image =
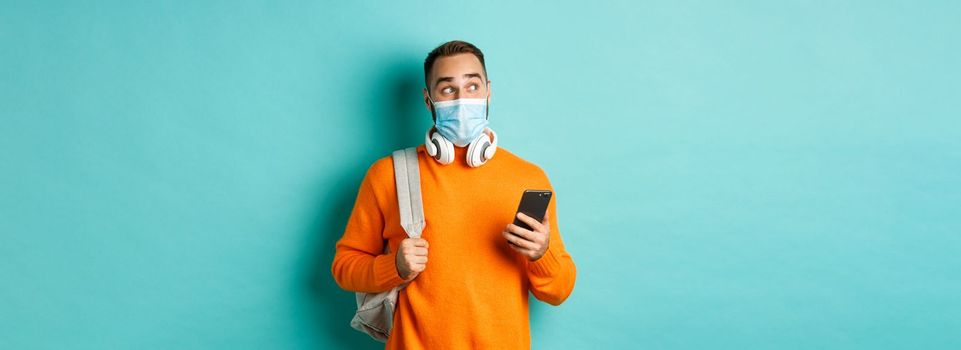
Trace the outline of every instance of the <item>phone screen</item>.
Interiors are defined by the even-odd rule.
[[[539,222],[543,220],[553,193],[549,190],[525,190],[520,201],[517,212],[526,214]],[[531,230],[532,228],[515,216],[513,223],[518,226]]]

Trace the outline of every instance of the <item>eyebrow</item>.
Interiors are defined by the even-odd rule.
[[[436,80],[434,85],[435,87],[442,82],[451,82],[453,81],[453,77],[441,77],[437,79]],[[478,73],[467,73],[462,76],[466,79],[473,78],[475,77],[483,80],[481,75]]]

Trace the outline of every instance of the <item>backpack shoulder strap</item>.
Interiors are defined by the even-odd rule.
[[[416,148],[411,147],[401,150],[394,151],[392,155],[401,225],[410,238],[419,238],[425,226],[425,223],[421,193],[418,157]]]

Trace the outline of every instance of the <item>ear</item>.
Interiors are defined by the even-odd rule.
[[[436,122],[436,117],[432,104],[430,100],[429,93],[427,88],[424,88],[423,91],[425,107],[430,113],[432,118],[432,122]]]
[[[486,102],[485,119],[489,119],[490,102],[492,94],[491,87],[491,82],[492,81],[488,80],[486,81],[488,94],[486,98]]]
[[[431,106],[427,88],[424,88],[423,91],[423,98],[425,106],[428,111],[431,111]]]

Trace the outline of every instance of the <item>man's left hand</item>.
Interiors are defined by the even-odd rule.
[[[545,213],[545,216],[542,222],[538,222],[533,218],[523,213],[518,213],[517,218],[531,227],[533,231],[510,223],[502,233],[511,248],[527,258],[531,261],[535,261],[542,257],[546,252],[549,246],[550,230],[549,217],[549,213]]]

